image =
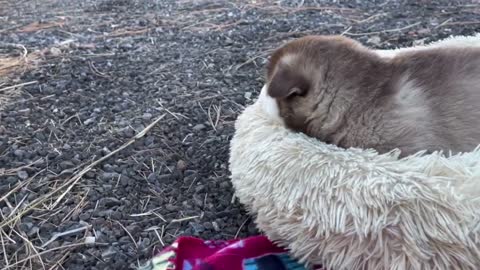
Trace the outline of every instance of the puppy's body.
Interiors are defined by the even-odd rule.
[[[299,39],[285,45],[274,53],[269,64],[267,90],[269,96],[275,98],[280,116],[288,127],[324,141],[346,148],[350,147],[373,148],[382,153],[398,148],[402,151],[402,157],[423,150],[431,151],[440,150],[456,152],[470,151],[480,143],[480,48],[438,48],[427,50],[407,52],[392,58],[383,58],[352,40],[341,37],[314,36]]]

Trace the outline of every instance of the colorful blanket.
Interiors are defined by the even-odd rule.
[[[170,246],[165,248],[142,267],[138,270],[299,270],[322,269],[318,267],[308,268],[291,258],[285,250],[276,246],[264,236],[255,236],[250,238],[225,241],[212,241],[189,237],[181,237]]]

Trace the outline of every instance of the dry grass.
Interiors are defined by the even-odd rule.
[[[36,246],[27,235],[19,226],[19,221],[25,216],[33,212],[33,211],[46,213],[50,216],[64,208],[65,197],[73,195],[72,189],[77,185],[84,175],[106,160],[112,157],[143,137],[151,129],[164,118],[168,114],[163,114],[157,118],[149,125],[128,141],[108,154],[81,167],[76,168],[73,175],[67,179],[61,179],[61,173],[58,180],[63,183],[55,187],[49,192],[29,202],[25,202],[26,197],[22,198],[16,198],[16,192],[22,189],[26,189],[41,172],[41,171],[24,181],[20,182],[15,186],[6,194],[0,198],[0,201],[5,202],[10,210],[10,214],[5,214],[0,210],[0,248],[5,257],[0,259],[4,267],[0,269],[47,269],[45,264],[43,255],[54,252],[59,253],[60,257],[52,255],[58,263],[49,269],[61,269],[61,262],[76,248],[87,244],[91,244],[91,237],[87,237],[91,226],[87,225],[79,228],[53,234],[51,238],[40,246]],[[61,237],[80,233],[85,233],[79,242],[70,245],[45,249],[49,244]],[[5,169],[0,171],[0,175],[11,175],[19,170],[27,168],[34,164],[30,164],[19,168]],[[15,254],[7,256],[7,252],[6,247],[13,244],[19,247]],[[129,231],[121,223],[120,225],[132,240],[135,246],[137,245]],[[23,243],[19,243],[13,240],[13,235],[21,238]],[[18,253],[23,250],[27,258],[19,258]],[[42,215],[34,217],[37,219],[43,219]],[[182,220],[176,220],[177,223]],[[102,243],[94,243],[97,245]]]
[[[28,51],[23,45],[11,44],[0,46],[1,47],[8,48],[15,53],[0,53],[0,109],[12,98],[18,95],[19,91],[22,87],[33,83],[34,82],[14,83],[14,78],[23,73],[34,68],[39,63],[41,59],[42,52],[38,51],[30,53]]]
[[[34,32],[51,28],[58,27],[64,27],[62,26],[66,23],[62,20],[61,21],[47,22],[34,22],[24,26],[17,30],[17,32],[23,33]]]
[[[23,72],[34,66],[34,64],[38,62],[41,56],[41,52],[35,52],[29,53],[27,49],[22,45],[13,44],[9,44],[2,46],[0,44],[0,47],[11,47],[22,52],[17,56],[13,56],[10,54],[0,54],[0,77],[6,77],[19,72]]]
[[[25,72],[36,68],[43,59],[43,55],[48,49],[37,50],[31,52],[22,44],[0,44],[0,109],[11,99],[19,94],[19,91],[22,87],[28,85],[19,82],[18,78]],[[34,22],[18,27],[16,26],[1,30],[0,33],[13,31],[17,33],[31,33],[54,28],[62,28],[65,24],[65,19],[58,19],[60,20],[45,22]]]

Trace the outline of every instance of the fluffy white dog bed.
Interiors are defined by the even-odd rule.
[[[331,270],[386,269],[480,269],[480,150],[453,156],[436,153],[424,156],[416,155],[402,159],[397,158],[397,152],[381,155],[372,150],[351,149],[345,150],[286,129],[276,115],[264,94],[265,86],[258,101],[246,109],[239,117],[236,123],[236,132],[231,142],[230,168],[234,187],[238,198],[256,218],[257,226],[272,240],[290,249],[293,255],[307,263],[320,264]],[[390,57],[403,50],[414,50],[437,46],[480,46],[480,34],[470,37],[454,37],[425,46],[377,52],[386,57]]]

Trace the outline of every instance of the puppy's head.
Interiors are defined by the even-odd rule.
[[[357,89],[365,73],[363,69],[367,69],[377,60],[371,52],[353,40],[338,36],[308,36],[289,42],[275,51],[271,57],[267,69],[267,82],[265,90],[268,97],[275,99],[279,116],[287,126],[295,130],[300,131],[312,136],[322,138],[320,130],[331,113],[339,109],[342,105],[342,101],[345,105],[359,95]]]

